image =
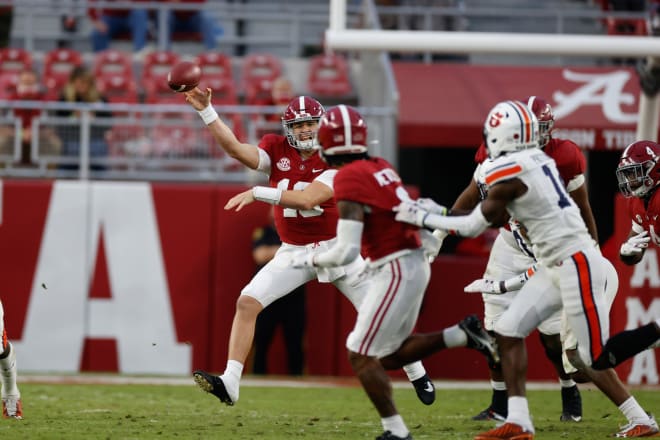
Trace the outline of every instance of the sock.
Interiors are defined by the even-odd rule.
[[[529,413],[528,403],[526,397],[518,396],[513,396],[508,398],[508,411],[507,422],[514,423],[521,426],[526,430],[534,434],[534,430]]]
[[[575,381],[571,379],[565,380],[560,378],[559,381],[560,384],[562,388],[571,388],[577,385]]]
[[[228,393],[234,402],[238,401],[239,391],[239,386],[242,373],[244,367],[242,363],[234,360],[228,360],[227,365],[225,371],[222,376],[223,382]]]
[[[422,377],[427,373],[421,361],[418,361],[413,363],[405,365],[403,368],[410,382],[412,382]]]
[[[16,356],[15,351],[12,345],[8,343],[10,352],[6,357],[0,360],[0,368],[2,375],[2,396],[13,395],[20,395],[16,382],[17,375],[16,360]]]
[[[398,413],[396,415],[388,417],[382,418],[381,421],[384,431],[390,431],[394,435],[398,437],[404,438],[408,436],[409,431],[402,418]]]
[[[466,333],[457,325],[452,326],[443,330],[443,337],[445,344],[447,348],[460,347],[466,347],[468,339]]]
[[[500,415],[506,417],[508,413],[507,404],[508,397],[505,382],[501,381],[497,381],[491,380],[491,384],[493,391],[491,403],[491,409]]]
[[[615,367],[624,361],[653,345],[658,339],[658,331],[655,323],[651,323],[635,329],[621,332],[611,337],[606,343],[603,351],[593,364],[593,369],[603,369]]]
[[[642,408],[638,403],[632,395],[618,407],[627,419],[629,423],[649,423],[649,416]]]

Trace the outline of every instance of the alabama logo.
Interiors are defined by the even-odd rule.
[[[284,171],[289,171],[291,167],[291,164],[289,159],[285,157],[283,157],[278,161],[276,165],[279,170]]]

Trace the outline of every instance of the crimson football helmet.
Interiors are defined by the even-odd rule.
[[[541,147],[544,147],[549,141],[551,137],[551,132],[554,126],[554,114],[551,105],[543,98],[536,96],[530,96],[526,101],[528,106],[537,117],[539,125],[539,142]]]
[[[620,192],[626,197],[644,197],[654,190],[660,183],[660,145],[654,142],[642,140],[630,144],[624,151],[617,167],[616,174]]]
[[[317,136],[318,144],[320,145],[322,157],[327,160],[333,156],[355,155],[367,153],[367,125],[360,113],[351,106],[339,105],[329,109],[320,121]]]
[[[495,105],[486,118],[483,131],[484,141],[490,158],[495,158],[507,153],[539,147],[539,132],[538,121],[535,115],[526,105],[519,101],[504,101]]]
[[[315,131],[307,131],[296,134],[293,129],[294,124],[307,121],[314,121],[318,122],[325,113],[323,106],[316,100],[308,96],[298,96],[289,102],[282,116],[282,123],[284,131],[288,141],[291,146],[300,150],[309,150],[313,149],[317,146],[315,140]]]

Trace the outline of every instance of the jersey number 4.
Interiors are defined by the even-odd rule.
[[[283,208],[283,217],[297,217],[299,213],[300,217],[312,217],[319,216],[325,211],[319,205],[315,205],[311,210],[298,210],[290,208]],[[277,187],[283,191],[288,190],[290,179],[281,179],[278,183]],[[298,181],[294,185],[292,189],[295,190],[305,190],[303,189],[311,183],[308,182]]]

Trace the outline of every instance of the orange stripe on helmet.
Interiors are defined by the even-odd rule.
[[[511,101],[514,106],[519,110],[523,119],[525,135],[524,136],[525,140],[523,141],[526,143],[530,142],[533,134],[532,131],[532,118],[530,114],[530,110],[526,106],[521,103],[517,101]]]

